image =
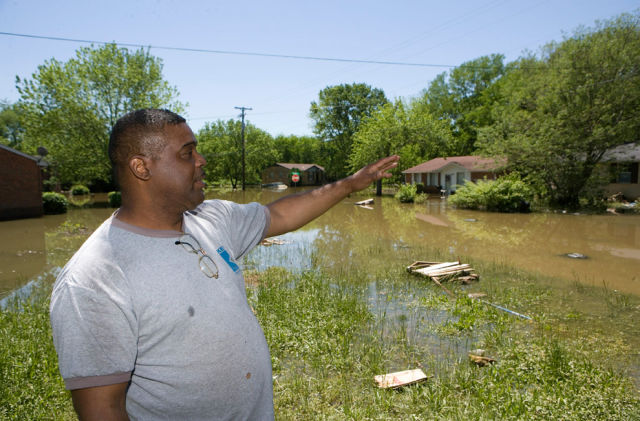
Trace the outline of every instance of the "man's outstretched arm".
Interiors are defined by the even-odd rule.
[[[267,205],[271,215],[271,220],[267,236],[279,235],[299,228],[322,214],[350,194],[364,189],[374,182],[382,178],[388,178],[392,176],[388,171],[396,167],[399,157],[394,155],[380,160],[364,167],[353,175],[338,181],[310,191],[284,197]]]
[[[79,421],[130,421],[125,408],[126,402],[126,390],[129,383],[120,383],[111,385],[72,390],[71,392],[74,408],[78,415]]]

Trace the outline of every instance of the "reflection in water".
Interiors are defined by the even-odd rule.
[[[640,216],[590,215],[567,215],[547,213],[517,214],[503,214],[449,209],[444,200],[436,199],[420,205],[402,204],[390,197],[376,198],[371,210],[352,205],[363,197],[346,198],[330,211],[302,229],[282,237],[288,245],[256,248],[246,259],[245,267],[260,269],[273,265],[304,269],[316,264],[337,274],[344,273],[366,280],[386,271],[392,266],[406,266],[414,260],[422,260],[430,256],[415,255],[414,249],[427,247],[439,251],[443,259],[460,258],[502,263],[556,277],[562,282],[584,282],[640,295]],[[91,231],[112,213],[112,209],[95,208],[71,210],[68,214],[0,223],[0,296],[26,283],[42,272],[63,265],[86,238],[86,231]],[[214,192],[215,197],[246,203],[252,201],[268,203],[299,189],[288,189],[286,193],[269,190],[252,190],[233,192]],[[568,252],[585,254],[589,259],[571,259],[564,257]]]

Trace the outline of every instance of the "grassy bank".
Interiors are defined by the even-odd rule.
[[[59,374],[56,354],[52,341],[48,310],[50,287],[48,285],[33,288],[31,296],[27,299],[15,299],[9,302],[8,306],[0,311],[0,420],[69,420],[76,419],[68,393]]]
[[[507,419],[621,420],[640,419],[640,394],[631,379],[623,356],[631,354],[628,338],[607,328],[612,317],[629,324],[638,311],[637,298],[617,294],[607,290],[576,285],[551,293],[543,279],[498,265],[483,266],[483,281],[477,285],[502,305],[534,316],[534,322],[526,322],[466,297],[466,287],[449,286],[458,297],[451,300],[439,288],[398,270],[380,271],[373,279],[358,275],[329,276],[316,273],[292,274],[277,268],[249,275],[248,298],[263,327],[272,353],[276,415],[281,420],[320,419],[465,419],[484,420]],[[0,418],[9,420],[74,419],[70,399],[59,376],[48,320],[48,295],[50,288],[44,285],[26,301],[17,301],[0,313]],[[431,376],[426,382],[395,391],[377,389],[372,378],[377,374],[420,367]],[[481,348],[498,361],[493,365],[479,368],[467,360],[467,350]],[[582,302],[598,311],[587,317],[574,302]]]
[[[573,419],[627,420],[640,418],[640,402],[638,392],[631,379],[613,365],[606,364],[607,357],[598,354],[582,339],[569,337],[550,323],[540,320],[532,323],[524,322],[463,296],[451,301],[436,288],[417,294],[401,286],[402,280],[387,281],[378,298],[371,297],[370,286],[358,286],[336,279],[332,280],[308,273],[301,277],[271,270],[261,274],[251,301],[265,330],[274,363],[276,412],[280,419]],[[374,386],[373,375],[419,367],[432,376],[427,382],[397,391],[379,390]],[[483,347],[499,361],[492,366],[480,368],[470,363],[466,355],[468,349]]]

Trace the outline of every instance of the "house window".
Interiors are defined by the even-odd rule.
[[[430,173],[429,176],[430,180],[429,181],[429,185],[433,186],[437,186],[438,185],[437,180],[437,174],[435,173]]]
[[[610,171],[611,176],[610,181],[612,183],[629,184],[633,183],[634,184],[638,183],[638,169],[639,163],[615,163],[611,164]]]
[[[457,172],[456,175],[456,184],[461,185],[463,185],[465,181],[464,174],[466,173],[462,172]]]

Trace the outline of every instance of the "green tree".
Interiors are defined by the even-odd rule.
[[[241,133],[242,125],[241,121],[232,119],[227,121],[218,120],[212,123],[207,123],[198,133],[199,144],[198,149],[208,162],[205,168],[206,181],[211,184],[228,180],[235,189],[242,180],[242,142]],[[271,135],[249,123],[245,123],[245,181],[250,184],[260,183],[262,170],[277,161],[278,153]]]
[[[320,91],[318,101],[311,102],[310,115],[315,122],[314,131],[324,143],[322,153],[326,171],[328,178],[333,179],[342,178],[348,174],[348,160],[352,150],[353,137],[361,123],[365,118],[370,116],[379,108],[388,102],[383,91],[363,83],[354,83],[329,86]]]
[[[21,96],[19,103],[24,130],[24,149],[32,154],[38,146],[45,146],[49,151],[48,159],[55,167],[57,175],[63,183],[81,182],[87,184],[94,180],[110,181],[111,177],[107,150],[109,131],[118,118],[131,110],[148,107],[165,107],[177,112],[183,111],[183,105],[176,100],[177,90],[169,85],[162,77],[162,61],[143,49],[131,51],[113,44],[97,47],[83,47],[76,51],[76,56],[64,63],[53,58],[40,65],[30,79],[17,78],[16,84]]]
[[[424,100],[428,105],[431,114],[446,121],[450,122],[453,135],[452,141],[448,148],[448,155],[452,156],[467,155],[473,154],[476,149],[477,130],[492,123],[492,107],[501,100],[500,92],[494,85],[505,73],[504,56],[500,54],[492,54],[466,62],[450,71],[448,75],[444,73],[439,74],[432,82],[424,94]]]
[[[17,106],[6,101],[0,101],[0,143],[1,143],[16,149],[20,149],[23,136],[24,130],[20,121],[20,111]]]
[[[444,154],[452,138],[447,122],[434,118],[430,113],[426,104],[422,101],[414,101],[408,105],[398,99],[395,103],[388,103],[375,112],[372,116],[364,120],[354,137],[353,150],[349,160],[351,170],[355,171],[365,165],[376,160],[392,154],[400,155],[400,160],[397,175],[392,181],[398,182],[402,180],[401,171],[416,165],[422,162]]]
[[[323,160],[320,153],[322,145],[322,142],[319,138],[311,136],[302,136],[288,135],[290,136],[279,135],[274,140],[274,144],[278,152],[277,162],[294,163],[315,163],[321,165],[325,165],[319,161]]]
[[[480,131],[483,150],[493,154],[507,156],[511,167],[527,177],[553,205],[574,208],[578,206],[580,198],[589,196],[598,181],[595,170],[603,155],[610,147],[638,140],[640,125],[640,14],[623,14],[616,19],[599,23],[592,29],[582,28],[560,43],[551,43],[543,49],[541,57],[529,56],[514,64],[514,70],[502,81],[506,102],[495,110],[496,123]]]

